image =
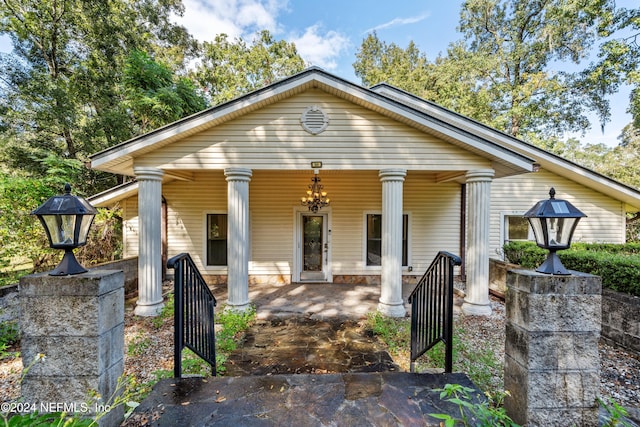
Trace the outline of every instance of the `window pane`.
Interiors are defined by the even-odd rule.
[[[529,234],[529,223],[527,219],[523,217],[515,216],[507,217],[507,240],[528,240]]]
[[[207,214],[207,265],[227,265],[227,214]]]
[[[374,266],[381,266],[381,252],[382,234],[381,230],[382,222],[382,216],[379,214],[367,214],[367,255],[366,259],[367,265]],[[402,246],[402,266],[408,266],[408,215],[403,215]]]
[[[377,266],[381,265],[381,215],[377,214],[367,214],[367,257],[366,255],[367,265]]]

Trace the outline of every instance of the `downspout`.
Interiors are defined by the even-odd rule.
[[[460,275],[462,281],[466,283],[466,217],[467,210],[466,209],[467,205],[466,188],[466,184],[461,184],[461,196],[460,219],[460,246],[459,251],[461,260]]]
[[[162,280],[165,281],[167,273],[168,249],[168,211],[167,202],[164,196],[162,196],[161,221],[161,243],[162,247],[161,251],[162,263]]]

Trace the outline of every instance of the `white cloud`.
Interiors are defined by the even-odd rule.
[[[376,26],[371,28],[364,31],[365,34],[380,30],[386,29],[398,26],[416,23],[422,21],[431,15],[427,13],[421,15],[412,17],[404,18],[395,18],[385,23]]]
[[[306,28],[303,35],[289,37],[289,40],[295,44],[298,52],[307,63],[314,65],[319,66],[328,70],[335,70],[338,66],[337,61],[343,52],[347,51],[350,45],[348,37],[336,31],[328,31],[321,35],[321,26],[317,24]]]
[[[225,33],[232,39],[240,37],[250,40],[257,31],[265,29],[273,33],[278,32],[279,28],[277,21],[278,14],[287,7],[288,0],[184,0],[185,12],[182,17],[176,17],[176,21],[187,28],[194,37],[201,41],[212,41],[217,34]]]
[[[338,59],[350,49],[350,39],[345,35],[337,31],[325,30],[318,24],[307,27],[303,33],[294,28],[284,28],[280,20],[280,15],[286,12],[289,5],[287,0],[183,0],[185,12],[183,17],[176,17],[176,21],[187,28],[192,35],[200,41],[212,41],[216,35],[223,33],[227,34],[231,40],[240,37],[249,43],[258,31],[265,29],[278,38],[284,37],[287,41],[295,43],[298,52],[307,63],[319,66],[328,70],[335,70],[338,66]]]

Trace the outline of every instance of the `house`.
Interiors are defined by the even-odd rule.
[[[314,67],[251,93],[203,111],[93,155],[90,160],[94,169],[135,177],[134,181],[90,198],[94,206],[122,205],[124,217],[124,255],[139,257],[139,295],[136,314],[153,315],[162,307],[161,286],[162,257],[189,252],[208,282],[228,283],[228,305],[239,310],[248,307],[248,284],[301,282],[366,283],[380,287],[379,311],[390,316],[403,316],[402,283],[420,277],[437,253],[443,250],[463,256],[466,293],[463,309],[470,314],[490,314],[488,291],[489,257],[498,257],[504,241],[529,237],[522,214],[555,187],[558,197],[568,200],[589,216],[579,223],[573,240],[617,242],[625,241],[625,213],[640,210],[640,192],[524,142],[386,84],[365,88]],[[309,187],[315,182],[324,187],[317,196],[330,203],[310,209],[307,205]]]

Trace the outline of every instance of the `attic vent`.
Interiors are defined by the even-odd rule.
[[[308,132],[312,134],[318,134],[324,131],[327,127],[329,123],[329,119],[327,115],[322,111],[320,107],[316,106],[311,106],[306,108],[302,114],[300,119],[302,127]]]

